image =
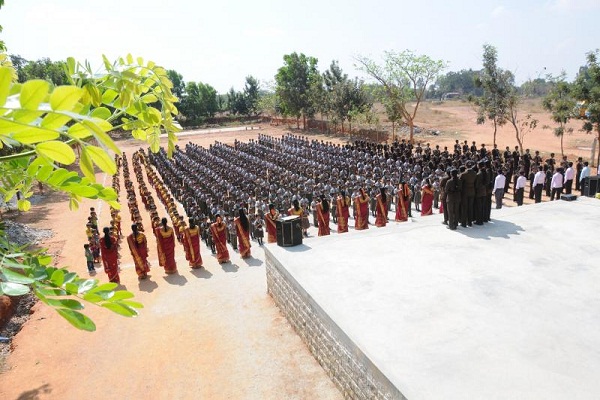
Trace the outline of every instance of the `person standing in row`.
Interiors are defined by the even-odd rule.
[[[472,226],[472,222],[474,219],[475,186],[475,184],[477,178],[477,174],[473,168],[474,165],[470,160],[467,164],[467,169],[460,174],[461,184],[462,184],[461,213],[461,226],[465,227],[468,226]]]
[[[422,195],[421,196],[421,216],[433,215],[433,189],[430,183],[429,179],[427,179],[421,190]]]
[[[360,188],[360,193],[354,200],[356,214],[355,225],[355,230],[361,230],[368,229],[369,207],[370,198],[365,192],[363,188]]]
[[[376,195],[376,216],[375,225],[378,227],[385,227],[387,223],[387,197],[385,192],[385,188],[380,188],[380,193]]]
[[[143,279],[147,278],[147,275],[150,270],[148,260],[148,253],[147,240],[144,234],[140,232],[137,224],[131,225],[132,233],[127,238],[127,242],[134,261],[135,269],[139,279]]]
[[[502,203],[506,182],[506,178],[504,175],[502,170],[499,170],[494,183],[493,193],[495,197],[496,209],[502,209]]]
[[[481,161],[478,164],[478,170],[476,174],[475,187],[474,217],[475,221],[475,225],[483,225],[485,213],[483,212],[485,211],[487,183],[488,181],[487,172],[485,168],[485,162]]]
[[[265,221],[268,237],[267,243],[277,243],[277,232],[276,225],[275,221],[279,219],[279,214],[275,208],[275,205],[271,203],[269,206],[269,210],[265,217]]]
[[[461,183],[458,176],[458,170],[452,168],[451,173],[451,177],[446,183],[445,189],[446,197],[446,202],[448,210],[448,229],[452,230],[456,230],[458,226],[460,214],[461,188]]]
[[[556,200],[559,200],[563,190],[563,181],[562,168],[557,168],[555,173],[552,175],[551,186],[551,196],[550,200],[553,201],[556,197]]]
[[[396,210],[395,221],[399,222],[403,222],[408,220],[408,211],[410,207],[410,197],[411,193],[409,188],[405,181],[402,181],[398,188],[396,204]]]
[[[227,231],[227,227],[218,213],[215,217],[215,222],[211,226],[211,232],[216,248],[217,255],[217,259],[219,263],[226,263],[230,261],[229,253],[227,247],[227,241],[226,237]]]
[[[573,163],[572,162],[568,162],[568,167],[565,172],[564,179],[564,184],[565,192],[566,194],[570,194],[572,193],[572,189],[573,181],[575,178],[575,171],[573,167]]]
[[[190,267],[194,269],[202,268],[203,264],[202,258],[200,252],[200,229],[196,224],[194,219],[190,218],[189,221],[189,227],[183,227],[183,236],[182,240],[184,247],[186,255],[186,260],[188,260]]]
[[[106,227],[103,230],[104,236],[100,241],[100,251],[105,273],[106,273],[110,282],[120,283],[118,260],[118,246],[117,239],[113,236],[110,235],[110,228]]]
[[[349,214],[350,198],[346,195],[344,190],[341,190],[336,200],[337,205],[336,210],[337,213],[338,233],[343,233],[348,232],[348,224]]]
[[[154,231],[157,241],[157,247],[159,258],[159,265],[165,269],[165,273],[172,274],[177,272],[177,266],[175,260],[175,237],[174,230],[167,225],[167,218],[161,218],[161,226],[156,227]]]
[[[589,166],[589,162],[586,161],[583,163],[583,167],[580,175],[579,182],[579,188],[583,197],[584,193],[584,192],[586,180],[590,175],[591,174],[591,170]]]
[[[245,259],[251,257],[251,247],[249,230],[250,228],[250,224],[248,219],[243,208],[239,208],[239,216],[235,218],[234,222],[239,245],[239,251],[241,258]]]
[[[324,195],[321,195],[321,200],[316,207],[318,219],[318,236],[323,236],[330,235],[330,229],[329,225],[330,219],[330,215],[329,213],[330,209],[328,200],[326,199]]]
[[[536,173],[534,177],[534,186],[533,184],[534,191],[534,195],[535,203],[541,203],[543,189],[545,181],[545,176],[546,176],[545,172],[541,169],[539,169]]]
[[[525,171],[521,170],[519,173],[515,187],[515,200],[518,206],[522,206],[523,205],[524,197],[524,191],[526,184]]]

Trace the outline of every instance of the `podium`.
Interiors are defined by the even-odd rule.
[[[289,247],[298,245],[302,243],[302,235],[301,218],[297,216],[288,216],[275,221],[276,227],[276,234],[277,242],[278,246],[285,247]]]

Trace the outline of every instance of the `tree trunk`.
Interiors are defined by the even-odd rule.
[[[392,142],[396,141],[395,140],[395,121],[392,121]]]
[[[511,121],[512,124],[515,129],[516,135],[516,139],[518,143],[519,147],[519,151],[522,156],[523,153],[523,142],[521,137],[519,133],[519,129],[517,125],[514,121]]]
[[[303,114],[303,130],[306,130],[306,116],[307,115]]]
[[[410,132],[410,144],[414,144],[414,122],[412,118],[408,120]]]
[[[596,168],[598,168],[600,165],[600,124],[598,127],[598,151],[596,164]]]
[[[564,136],[564,132],[563,130],[563,134],[560,135],[561,151],[561,157],[564,157],[564,151],[563,142]]]
[[[297,129],[299,129],[299,117],[296,118],[297,122]]]
[[[493,141],[493,145],[496,145],[496,140],[497,128],[497,124],[495,118],[494,121],[494,126]]]
[[[344,133],[344,123],[342,119],[341,124],[341,132],[343,136]]]

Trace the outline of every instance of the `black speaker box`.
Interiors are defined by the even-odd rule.
[[[584,184],[584,193],[583,191],[584,196],[590,197],[594,197],[596,193],[600,192],[600,176],[591,176],[589,177],[584,179],[583,186]]]
[[[298,245],[302,243],[302,235],[301,218],[297,216],[291,216],[289,217],[285,217],[275,221],[276,225],[276,232],[277,244],[282,247],[289,247]]]
[[[562,194],[561,197],[562,200],[569,201],[573,201],[577,199],[577,196],[572,194]]]

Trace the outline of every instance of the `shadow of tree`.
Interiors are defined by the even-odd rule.
[[[18,400],[36,400],[41,398],[40,395],[45,395],[51,393],[52,391],[49,384],[45,384],[37,388],[29,390],[21,393],[17,399]]]

